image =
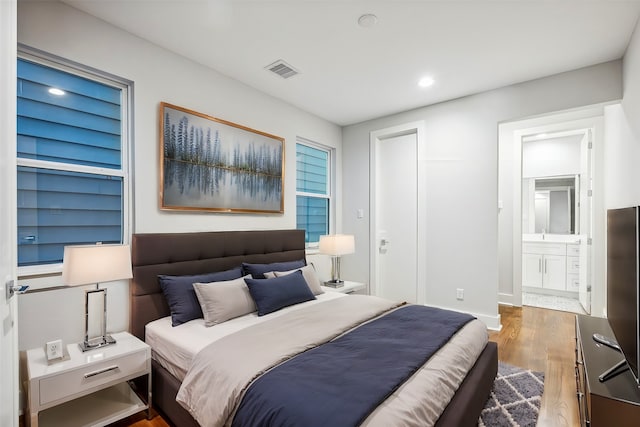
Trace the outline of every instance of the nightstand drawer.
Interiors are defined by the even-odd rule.
[[[147,367],[148,355],[146,351],[139,351],[129,355],[97,363],[95,363],[40,380],[40,405],[44,405],[51,402],[68,397],[105,384],[118,381],[136,374],[145,373]]]

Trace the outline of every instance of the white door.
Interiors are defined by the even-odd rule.
[[[377,200],[376,218],[378,262],[377,287],[378,295],[385,298],[417,303],[417,157],[417,135],[413,133],[408,135],[394,136],[380,139],[377,144],[376,202]]]
[[[591,275],[592,263],[591,252],[592,248],[591,241],[593,233],[591,220],[592,212],[592,169],[591,165],[592,139],[592,130],[588,129],[581,142],[581,173],[579,179],[579,190],[580,210],[581,214],[579,218],[580,223],[579,228],[581,237],[580,242],[579,296],[580,303],[587,314],[591,312]]]
[[[15,147],[16,135],[16,48],[17,43],[16,30],[16,0],[2,0],[0,4],[0,94],[0,142],[0,223],[0,426],[18,426],[18,372],[17,319],[17,297],[8,297],[5,291],[7,284],[15,280],[16,250],[16,183]]]

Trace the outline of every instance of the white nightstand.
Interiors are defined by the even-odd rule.
[[[336,292],[349,294],[366,288],[366,284],[358,282],[348,281],[344,281],[344,286],[337,288],[330,287],[326,286],[320,286],[326,292]]]
[[[150,408],[151,374],[151,351],[148,345],[126,332],[111,334],[117,344],[82,353],[77,343],[67,345],[69,359],[51,363],[46,360],[44,348],[27,350],[30,425],[34,427],[43,426],[103,426]],[[134,392],[127,381],[146,375],[148,380],[148,392],[145,402]]]

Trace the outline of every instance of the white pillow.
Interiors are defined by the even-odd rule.
[[[294,272],[299,270],[302,271],[303,276],[307,284],[314,295],[318,295],[324,293],[321,287],[321,284],[314,267],[313,264],[312,264],[299,268],[287,271],[277,271],[264,273],[265,278],[269,278],[280,277]]]
[[[193,285],[196,295],[201,306],[206,327],[212,326],[226,321],[230,319],[254,312],[257,310],[255,303],[250,294],[244,278],[251,278],[251,274],[240,278],[232,280],[207,283],[194,283]]]

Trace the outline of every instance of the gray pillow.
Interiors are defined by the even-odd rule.
[[[293,261],[278,262],[265,264],[258,264],[246,263],[244,261],[241,265],[244,273],[244,275],[251,274],[253,278],[260,279],[264,279],[264,272],[277,271],[286,271],[303,267],[306,265],[306,261],[303,259],[299,260]]]
[[[191,320],[203,317],[200,305],[194,292],[193,283],[200,282],[206,282],[223,281],[235,279],[242,277],[242,271],[240,267],[233,269],[224,271],[195,275],[178,276],[158,275],[158,280],[170,309],[172,320],[172,325],[174,327]]]
[[[221,323],[233,318],[254,312],[257,310],[255,303],[250,294],[243,277],[238,279],[208,283],[194,283],[193,286],[202,310],[205,323],[207,327]],[[252,276],[248,275],[244,277],[250,278]]]
[[[314,268],[313,264],[311,264],[301,268],[285,271],[276,271],[264,273],[264,277],[268,278],[281,277],[292,273],[296,271],[300,270],[307,284],[314,295],[318,295],[324,293],[321,287],[321,283]]]

